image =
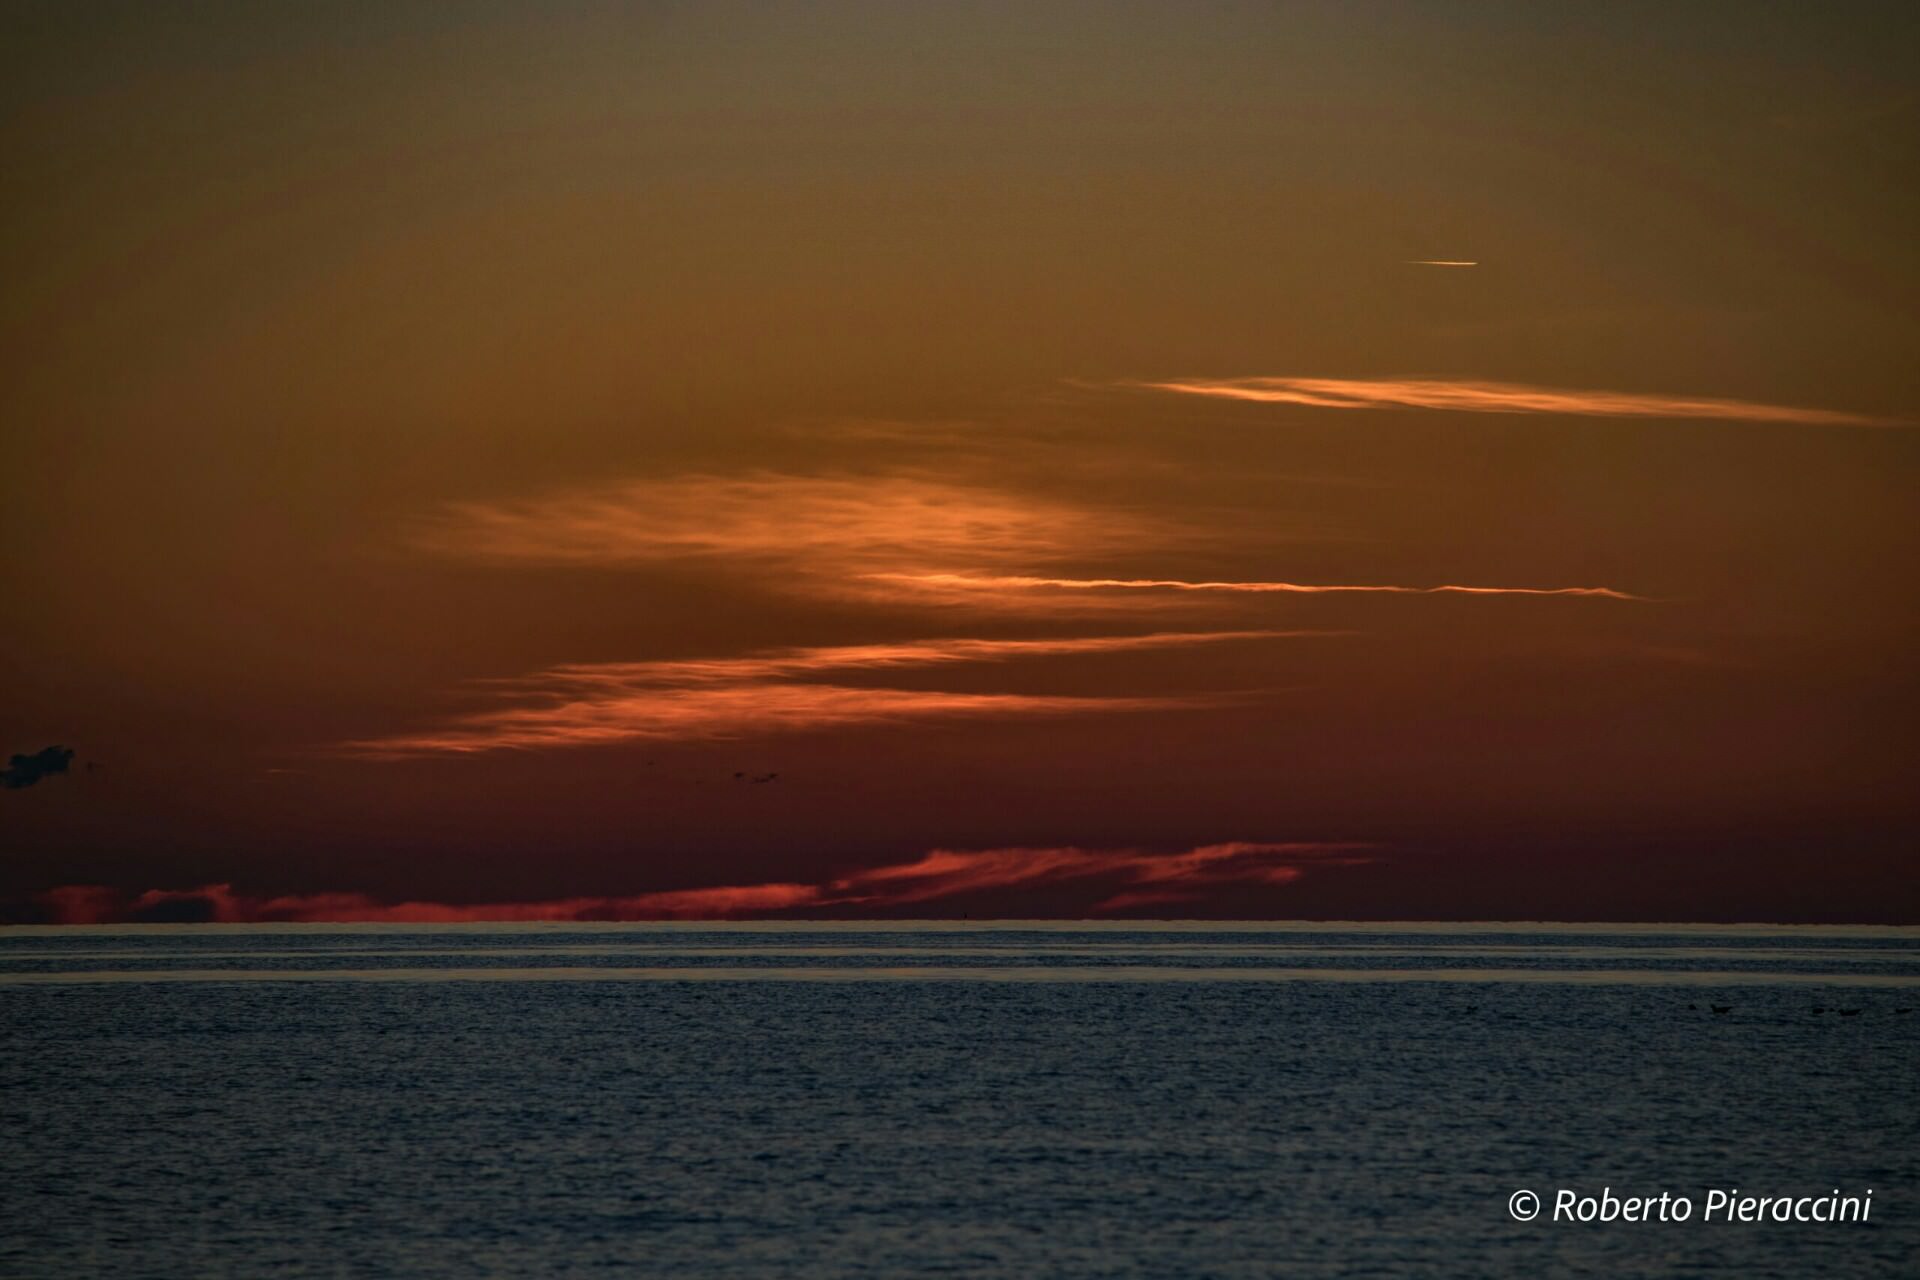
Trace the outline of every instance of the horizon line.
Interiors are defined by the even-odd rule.
[[[618,930],[654,930],[675,932],[864,929],[880,931],[930,930],[1059,929],[1118,932],[1163,928],[1193,931],[1491,931],[1514,932],[1575,931],[1597,932],[1870,931],[1920,936],[1920,920],[1898,924],[1863,921],[1783,921],[1491,919],[1212,918],[1202,917],[991,917],[820,917],[750,919],[554,920],[379,921],[145,922],[66,924],[0,922],[0,937],[85,933],[98,934],[344,933],[579,932]]]

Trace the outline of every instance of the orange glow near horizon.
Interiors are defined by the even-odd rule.
[[[30,4],[5,28],[0,411],[0,923],[210,910],[463,920],[475,902],[545,920],[612,912],[889,912],[976,894],[1003,911],[1487,918],[1920,920],[1920,696],[1910,675],[1920,622],[1920,315],[1910,14],[1899,5],[1623,6],[1248,4],[376,4]],[[1368,842],[1404,855],[1216,854],[1222,832]]]

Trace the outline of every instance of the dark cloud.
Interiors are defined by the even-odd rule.
[[[75,754],[72,749],[56,745],[47,747],[33,754],[13,754],[7,767],[0,771],[0,785],[8,789],[19,789],[31,786],[48,776],[67,773]]]
[[[212,897],[190,894],[168,895],[143,905],[138,903],[127,914],[128,919],[141,923],[207,923],[219,919],[218,906]]]

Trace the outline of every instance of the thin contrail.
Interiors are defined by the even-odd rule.
[[[1419,378],[1344,379],[1261,376],[1120,383],[1176,393],[1258,402],[1295,404],[1332,409],[1412,408],[1484,413],[1577,415],[1619,418],[1660,418],[1739,421],[1858,427],[1903,427],[1913,425],[1904,421],[1842,411],[1766,404],[1730,399],[1546,387],[1524,384]]]
[[[1479,261],[1469,260],[1409,260],[1406,265],[1425,265],[1443,267],[1472,267],[1480,265]]]
[[[943,573],[878,573],[867,576],[880,580],[962,589],[989,590],[1059,589],[1068,590],[1155,590],[1192,592],[1324,594],[1341,593],[1507,595],[1596,597],[1627,601],[1647,598],[1603,587],[1492,587],[1451,584],[1423,586],[1356,584],[1307,584],[1267,581],[1200,581],[1169,579],[1068,578],[1015,575],[978,575]]]

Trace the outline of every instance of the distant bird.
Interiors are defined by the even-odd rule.
[[[1852,1009],[1841,1009],[1837,1011],[1840,1017],[1851,1017],[1858,1016],[1862,1011],[1859,1007]]]
[[[780,776],[776,771],[763,774],[750,774],[744,771],[734,771],[733,778],[735,782],[756,785],[768,783],[777,780]]]
[[[1826,1011],[1824,1006],[1813,1006],[1812,1011],[1813,1015],[1818,1015],[1822,1014]]]
[[[1688,1009],[1693,1011],[1697,1011],[1699,1005],[1689,1002]]]
[[[1711,1008],[1713,1013],[1717,1015],[1724,1015],[1731,1012],[1733,1006],[1729,1005],[1728,1006],[1712,1005]]]
[[[1898,1007],[1893,1011],[1897,1015],[1904,1015],[1913,1012],[1912,1007]]]

